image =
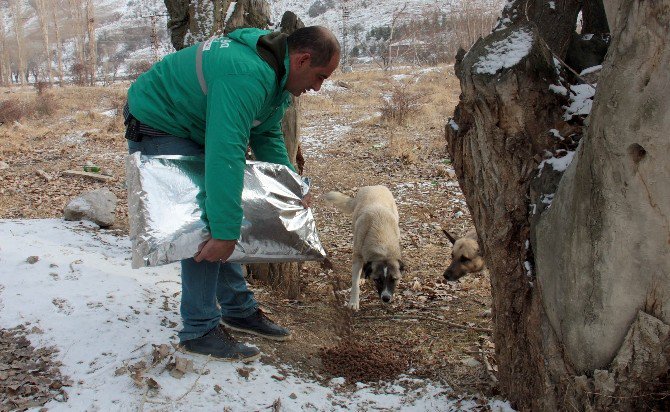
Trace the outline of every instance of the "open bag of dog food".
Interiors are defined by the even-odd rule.
[[[130,237],[132,244],[132,268],[158,266],[194,256],[201,244],[210,238],[209,226],[203,216],[204,194],[204,158],[197,156],[145,156],[137,152],[128,156],[126,160]],[[300,201],[309,191],[309,182],[283,165],[248,160],[245,170],[242,203],[244,216],[240,236],[235,250],[228,261],[240,263],[271,263],[316,260],[323,260],[327,256],[320,242],[311,210],[304,208]]]

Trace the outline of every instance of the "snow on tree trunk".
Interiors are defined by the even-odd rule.
[[[614,384],[612,396],[624,398],[615,406],[626,409],[636,405],[631,396],[644,398],[644,388],[668,371],[667,356],[649,349],[662,349],[664,344],[653,346],[657,340],[668,345],[667,338],[670,321],[670,166],[667,159],[670,152],[670,80],[666,72],[670,61],[670,1],[648,2],[628,0],[620,4],[609,55],[600,77],[589,127],[572,164],[563,177],[550,208],[540,220],[534,233],[538,283],[551,327],[565,347],[566,359],[578,374],[590,375],[593,370],[607,369],[615,357],[619,359],[608,373]],[[636,346],[631,357],[642,357],[649,351],[651,362],[621,367],[622,345],[632,329],[639,328],[640,316],[655,324],[651,338],[645,339]],[[644,377],[644,380],[622,381],[621,376]]]
[[[667,392],[669,340],[670,212],[670,171],[668,164],[670,122],[667,68],[670,61],[668,1],[621,0],[609,52],[600,80],[588,131],[565,115],[569,96],[563,86],[565,72],[558,72],[558,57],[565,57],[564,43],[573,34],[564,21],[549,29],[540,25],[552,11],[522,7],[526,2],[508,1],[496,31],[457,56],[456,72],[461,82],[461,100],[445,130],[449,150],[491,273],[495,341],[501,391],[520,409],[543,410],[637,409],[653,406],[660,388]],[[558,2],[556,18],[574,19],[574,1]],[[567,141],[577,142],[582,140],[575,156]],[[583,83],[572,90],[586,90],[592,86]]]
[[[518,405],[526,405],[545,390],[541,377],[545,375],[542,364],[537,362],[540,324],[537,318],[537,291],[533,286],[534,278],[526,267],[532,259],[527,243],[530,237],[529,202],[531,179],[537,172],[539,154],[551,149],[552,140],[549,130],[561,122],[562,97],[549,91],[549,85],[558,81],[552,56],[538,39],[539,34],[534,25],[524,24],[495,32],[485,39],[480,39],[465,56],[457,56],[456,72],[461,81],[462,96],[454,117],[446,127],[449,151],[483,248],[491,276],[493,307],[494,333],[499,369],[498,377],[504,393]]]

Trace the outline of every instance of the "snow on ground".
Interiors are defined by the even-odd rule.
[[[30,335],[32,343],[37,346],[57,346],[60,350],[59,359],[63,363],[62,372],[75,382],[68,390],[69,399],[66,404],[53,401],[46,405],[51,411],[72,410],[123,410],[160,409],[180,411],[203,410],[249,411],[268,408],[279,398],[284,411],[371,410],[375,409],[428,411],[476,409],[476,403],[449,399],[450,389],[437,383],[419,381],[407,376],[377,388],[361,384],[351,393],[341,388],[342,380],[334,379],[327,385],[300,378],[286,365],[281,370],[257,361],[246,366],[254,370],[246,378],[237,371],[241,364],[214,361],[197,355],[178,354],[193,361],[195,371],[180,379],[173,377],[160,365],[149,370],[145,376],[153,378],[162,387],[156,392],[148,392],[136,386],[128,374],[114,375],[117,369],[144,360],[151,363],[152,344],[173,342],[179,322],[177,293],[180,289],[177,265],[131,270],[130,265],[130,243],[127,237],[115,237],[94,225],[56,219],[0,220],[0,286],[0,327],[9,328],[26,322],[44,332]],[[496,401],[489,404],[494,410],[510,410],[508,403]],[[26,260],[31,256],[38,256],[38,261],[32,264]],[[272,376],[286,376],[282,381]]]
[[[574,116],[586,116],[590,114],[592,108],[593,100],[595,93],[595,85],[585,84],[577,84],[571,86],[570,105],[565,107],[565,112],[563,116],[565,121],[569,121]]]

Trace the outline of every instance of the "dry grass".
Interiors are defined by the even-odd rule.
[[[305,263],[299,273],[304,283],[299,299],[290,300],[266,287],[256,288],[257,298],[274,319],[293,330],[295,338],[290,342],[271,343],[244,336],[282,364],[288,364],[305,373],[328,379],[332,376],[324,368],[318,353],[325,347],[333,347],[343,340],[345,333],[354,333],[362,346],[373,347],[375,342],[391,342],[398,338],[418,343],[412,366],[418,375],[449,382],[457,391],[493,393],[485,370],[464,364],[463,359],[473,358],[481,332],[471,329],[446,327],[435,321],[441,319],[454,323],[490,327],[490,318],[480,316],[491,304],[488,277],[485,273],[466,277],[456,284],[444,284],[441,275],[448,262],[451,247],[439,228],[463,234],[471,227],[462,195],[449,171],[445,151],[444,126],[456,103],[459,91],[451,67],[444,66],[433,72],[409,68],[387,73],[377,70],[336,73],[332,81],[346,81],[350,89],[328,86],[320,93],[300,98],[303,130],[329,132],[328,127],[350,126],[346,133],[325,135],[334,142],[317,152],[304,146],[305,174],[313,179],[314,211],[322,242],[334,265],[330,270],[314,262]],[[19,123],[0,126],[0,159],[10,165],[9,169],[0,170],[0,218],[31,218],[60,217],[66,201],[86,190],[107,187],[119,197],[116,229],[127,229],[124,158],[127,149],[120,115],[110,116],[106,112],[123,107],[128,84],[102,88],[76,87],[51,87],[46,93],[53,93],[58,104],[50,116],[26,115]],[[403,257],[408,269],[392,305],[383,305],[368,284],[362,287],[360,313],[347,313],[344,308],[350,286],[351,236],[348,217],[329,208],[318,199],[330,189],[353,194],[360,186],[385,183],[396,196],[401,218]],[[404,77],[419,80],[407,82],[407,93],[420,95],[420,110],[400,125],[381,120],[380,97]],[[114,177],[112,181],[103,183],[60,175],[63,170],[81,167],[87,160],[99,165]],[[3,100],[31,103],[38,93],[33,87],[0,90]],[[54,177],[50,182],[34,172],[40,168]]]

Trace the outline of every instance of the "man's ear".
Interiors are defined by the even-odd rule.
[[[366,262],[363,267],[364,278],[366,279],[370,278],[372,271],[372,267],[371,262]]]
[[[308,52],[301,52],[297,57],[298,67],[310,67],[311,63],[311,54]]]

